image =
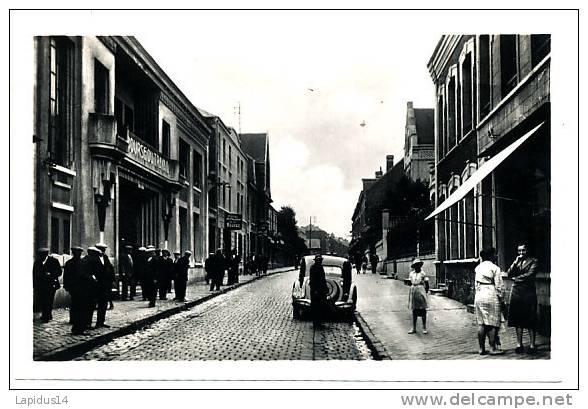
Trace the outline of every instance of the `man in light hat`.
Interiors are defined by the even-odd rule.
[[[49,322],[52,318],[52,313],[54,298],[56,290],[60,288],[59,278],[62,274],[62,270],[59,261],[49,254],[49,248],[43,247],[38,249],[36,259],[33,266],[33,281],[34,293],[38,302],[38,306],[42,311],[41,321],[45,323]]]
[[[166,249],[162,249],[162,256],[160,260],[159,273],[158,283],[159,295],[160,300],[164,300],[167,299],[167,294],[171,287],[171,282],[173,274],[174,264],[170,256],[170,252]]]
[[[96,276],[98,281],[97,286],[97,292],[96,296],[97,300],[97,317],[96,328],[105,327],[110,327],[105,324],[106,312],[108,305],[112,300],[112,286],[115,278],[114,273],[114,269],[108,257],[105,253],[107,245],[103,243],[97,243],[94,247],[99,251],[95,264]]]
[[[311,307],[313,318],[313,327],[321,327],[324,313],[325,312],[328,290],[325,273],[324,269],[322,265],[323,258],[319,253],[314,257],[314,262],[310,268],[309,277],[309,282],[311,294]]]
[[[156,255],[157,251],[154,246],[147,246],[147,257],[144,279],[143,292],[149,302],[149,307],[151,308],[155,307],[156,303],[157,293],[157,282],[159,267],[159,261]]]

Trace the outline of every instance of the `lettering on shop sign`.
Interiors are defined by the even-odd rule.
[[[170,176],[170,164],[168,160],[150,148],[139,141],[129,136],[128,156],[141,164],[158,173],[169,178]]]
[[[225,215],[225,228],[232,230],[240,230],[242,227],[242,214],[234,214],[230,213]]]

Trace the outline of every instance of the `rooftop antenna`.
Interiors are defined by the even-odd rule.
[[[238,102],[238,106],[234,107],[238,116],[238,126],[239,134],[241,134],[241,105],[239,100]]]

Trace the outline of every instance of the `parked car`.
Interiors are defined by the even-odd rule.
[[[344,292],[342,273],[342,266],[346,259],[342,257],[325,255],[322,263],[325,273],[326,280],[328,288],[327,305],[328,310],[327,313],[333,316],[341,317],[349,321],[353,321],[357,300],[357,289],[351,274],[351,282],[348,291]],[[311,309],[311,301],[309,279],[309,274],[310,268],[314,263],[314,255],[309,255],[304,257],[301,263],[300,278],[293,283],[292,294],[293,316],[296,320],[301,318]]]

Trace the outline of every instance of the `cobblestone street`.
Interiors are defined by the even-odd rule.
[[[265,278],[214,298],[189,310],[159,321],[136,333],[119,338],[78,358],[83,360],[318,360],[339,359],[362,360],[371,358],[368,347],[361,337],[357,325],[343,322],[328,322],[322,329],[314,330],[311,321],[301,321],[292,319],[291,286],[298,272],[289,272]]]

